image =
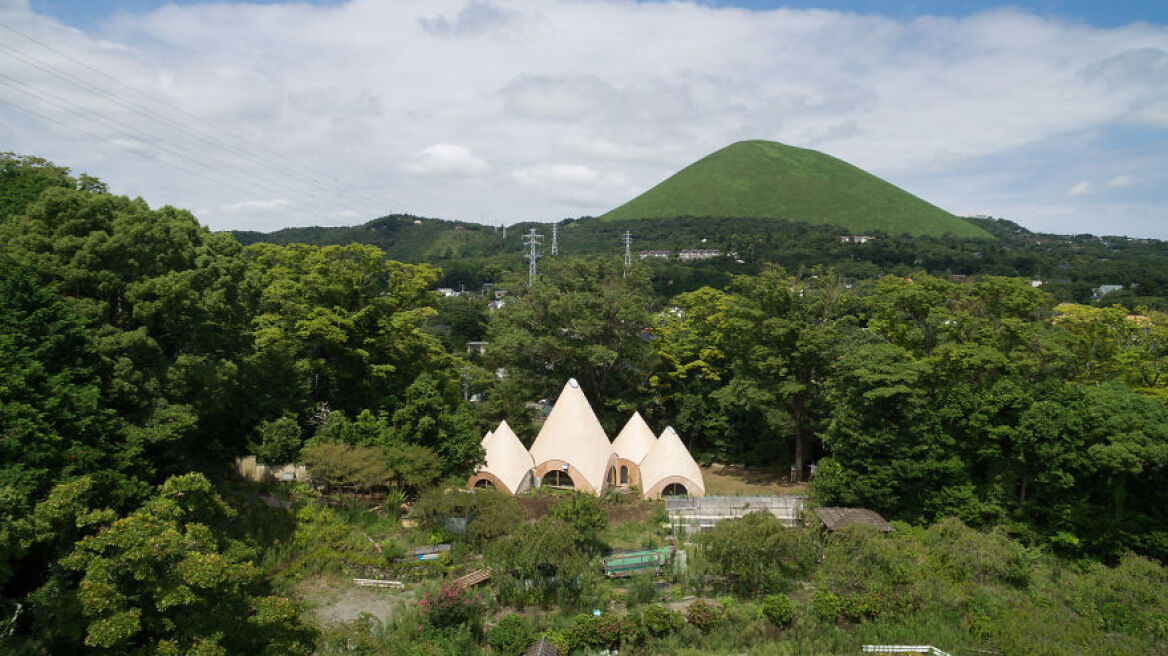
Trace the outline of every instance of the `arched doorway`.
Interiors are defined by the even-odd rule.
[[[495,487],[492,481],[485,479],[480,479],[474,483],[474,488],[487,489],[494,489]]]
[[[671,483],[665,487],[660,496],[689,496],[688,491],[685,486],[679,483]]]
[[[629,470],[627,466],[622,465],[620,468],[620,485],[625,486],[629,485]]]
[[[610,467],[607,475],[606,480],[607,485],[611,487],[616,485],[616,471],[615,467]]]
[[[567,471],[555,469],[548,472],[541,478],[541,485],[557,487],[575,488],[574,482]]]

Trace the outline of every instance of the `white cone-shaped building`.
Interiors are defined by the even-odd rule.
[[[619,487],[642,487],[640,465],[658,440],[639,412],[634,413],[612,443],[612,449],[616,457],[615,469],[610,469],[608,482]]]
[[[574,487],[579,491],[600,495],[604,490],[606,473],[615,459],[610,442],[579,385],[575,379],[570,379],[566,384],[530,450],[535,466],[535,476],[542,484]]]
[[[478,487],[491,486],[514,495],[529,489],[533,484],[534,462],[531,455],[507,423],[503,421],[493,432],[488,432],[481,443],[486,455],[484,463],[468,481],[468,487]]]
[[[640,464],[642,483],[642,490],[645,498],[659,498],[663,495],[685,495],[699,497],[704,495],[704,481],[699,467],[686,448],[674,429],[670,426],[665,429],[653,447]]]

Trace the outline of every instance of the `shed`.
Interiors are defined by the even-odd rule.
[[[813,510],[829,531],[835,531],[845,526],[856,524],[860,524],[872,526],[883,532],[891,532],[895,530],[886,520],[873,510],[860,508],[822,507]]]

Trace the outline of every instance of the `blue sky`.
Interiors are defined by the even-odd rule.
[[[44,157],[108,181],[115,192],[190,209],[210,227],[267,230],[296,225],[354,224],[393,212],[497,223],[596,215],[621,204],[695,160],[740,139],[769,139],[838,156],[956,214],[990,214],[1044,232],[1168,237],[1168,0],[1116,2],[945,2],[712,0],[704,4],[618,0],[369,0],[243,3],[0,0],[0,148]]]
[[[822,0],[818,1],[736,0],[706,0],[700,4],[718,7],[733,7],[760,10],[768,10],[783,7],[795,9],[825,9],[856,13],[881,15],[904,20],[925,14],[958,17],[991,8],[1016,7],[1043,16],[1076,19],[1099,27],[1114,27],[1141,21],[1163,24],[1168,22],[1168,0],[1028,0],[1013,2],[988,2],[980,0],[943,0],[938,2],[881,0]],[[199,4],[201,0],[30,0],[32,10],[76,26],[87,26],[120,11],[138,13],[158,8],[168,4],[184,5]],[[341,0],[310,0],[310,4],[324,6],[343,4]],[[279,4],[281,0],[249,0],[253,4]]]

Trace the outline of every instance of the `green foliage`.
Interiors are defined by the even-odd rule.
[[[789,586],[791,580],[807,573],[814,563],[817,555],[814,542],[806,530],[787,528],[768,511],[756,511],[739,518],[720,521],[713,529],[702,533],[699,537],[700,548],[711,573],[726,579],[731,589],[740,594],[754,594],[780,591]]]
[[[798,606],[787,595],[768,595],[762,601],[762,612],[764,617],[770,622],[776,626],[782,627],[790,625],[798,614]]]
[[[422,618],[426,625],[436,629],[463,628],[476,635],[482,623],[482,615],[485,610],[481,599],[473,592],[458,584],[443,585],[438,591],[424,592],[418,603]]]
[[[723,618],[722,608],[715,604],[699,600],[692,603],[686,610],[685,614],[686,622],[703,633],[708,633],[716,628]]]
[[[640,372],[647,364],[650,347],[641,335],[649,325],[653,301],[646,275],[636,268],[625,276],[617,259],[596,259],[556,258],[542,266],[539,282],[532,288],[507,297],[507,304],[493,314],[488,336],[490,346],[485,355],[488,368],[505,367],[512,385],[527,396],[522,401],[554,396],[571,376],[579,380],[604,425],[614,432],[627,420],[627,412],[638,405]]]
[[[468,540],[480,547],[514,529],[525,521],[523,510],[513,496],[501,491],[490,489],[476,489],[474,494],[473,517],[469,523],[466,536]]]
[[[105,531],[81,539],[73,553],[61,562],[64,566],[83,575],[77,596],[88,622],[85,639],[86,646],[126,653],[159,654],[199,653],[218,654],[240,651],[270,654],[312,653],[313,632],[299,621],[299,604],[290,599],[265,594],[260,574],[243,546],[218,536],[213,526],[234,514],[200,474],[170,478],[141,509],[112,523]]]
[[[643,627],[650,636],[659,637],[679,631],[685,623],[685,616],[658,604],[654,604],[644,608],[641,615]]]
[[[920,548],[913,542],[894,536],[888,537],[874,528],[864,525],[850,525],[842,528],[831,535],[824,548],[822,564],[815,572],[816,596],[812,602],[813,610],[822,617],[828,617],[833,611],[838,616],[853,620],[863,617],[875,617],[887,612],[901,612],[919,603],[918,593],[913,584],[923,578]]]
[[[577,534],[577,541],[582,545],[587,547],[594,543],[607,526],[607,514],[600,500],[592,495],[581,493],[573,493],[551,507],[551,515],[568,524]]]
[[[317,442],[305,446],[301,453],[301,459],[314,479],[331,487],[350,487],[366,491],[389,484],[393,479],[382,452],[376,448],[355,446],[343,443],[325,442]]]
[[[533,523],[525,523],[493,541],[485,551],[485,561],[493,570],[500,600],[507,604],[522,605],[529,603],[546,604],[556,599],[566,604],[577,598],[580,592],[576,579],[584,572],[587,562],[583,553],[577,548],[574,529],[562,521],[551,517],[545,517]]]
[[[299,455],[302,441],[300,427],[294,418],[286,416],[275,420],[261,423],[258,429],[260,441],[253,449],[258,461],[262,463],[279,465],[296,462]]]
[[[487,639],[493,650],[504,656],[518,656],[522,655],[532,640],[532,630],[524,616],[512,613],[501,618],[498,623],[487,630]]]
[[[985,231],[845,162],[819,152],[766,141],[744,141],[730,145],[692,164],[636,198],[600,217],[607,221],[651,217],[667,218],[681,216],[740,217],[765,217],[839,226],[857,233],[879,231],[891,234],[937,235],[948,234],[966,237],[990,237]]]

